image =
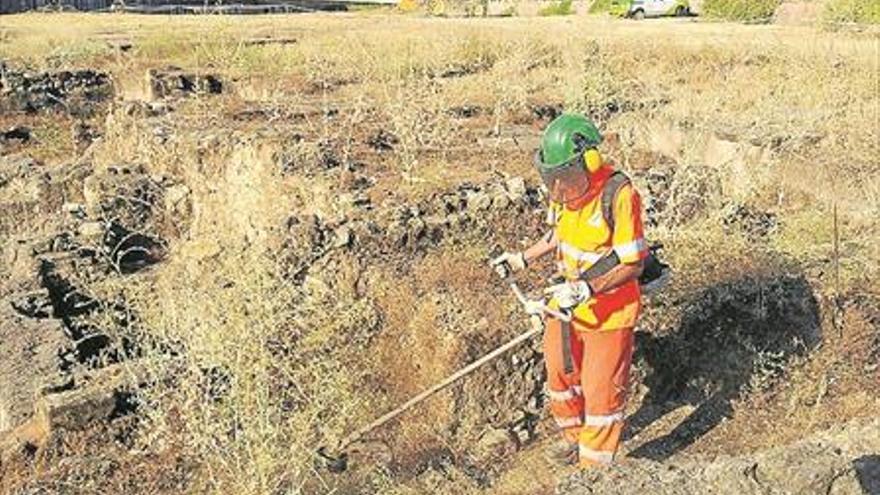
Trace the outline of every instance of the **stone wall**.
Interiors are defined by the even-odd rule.
[[[0,14],[7,14],[39,9],[49,7],[67,9],[72,9],[86,11],[99,10],[108,8],[111,4],[111,0],[12,0],[0,0]]]

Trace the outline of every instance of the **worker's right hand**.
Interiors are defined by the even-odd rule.
[[[491,264],[497,273],[503,278],[507,278],[512,272],[524,270],[527,265],[523,252],[513,253],[506,252],[492,260]]]
[[[544,293],[555,299],[560,310],[564,310],[573,308],[592,297],[592,291],[588,283],[582,280],[573,281],[554,285],[545,289]]]

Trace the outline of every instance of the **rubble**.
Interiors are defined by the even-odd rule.
[[[379,131],[367,140],[367,143],[375,150],[379,152],[391,151],[399,143],[399,139],[393,134],[381,128]]]
[[[125,399],[126,393],[144,381],[136,361],[124,364],[117,364],[72,377],[60,387],[46,386],[37,392],[37,402],[35,406],[35,419],[43,424],[43,430],[51,432],[59,429],[72,430],[81,430],[100,421],[105,421],[131,407]]]
[[[505,181],[495,181],[477,186],[465,184],[451,191],[439,193],[417,205],[386,205],[376,210],[367,203],[354,203],[355,209],[348,217],[332,221],[310,214],[304,218],[295,216],[288,220],[288,238],[284,252],[298,261],[294,265],[305,267],[336,248],[346,248],[363,252],[382,252],[386,257],[403,248],[424,249],[438,244],[452,232],[461,233],[470,227],[485,227],[490,223],[489,210],[493,216],[503,217],[502,212],[511,210],[521,213],[542,214],[542,193],[538,188],[527,186],[522,178],[512,178]]]
[[[35,395],[35,390],[49,390],[47,383],[71,381],[73,370],[98,369],[118,361],[119,343],[89,320],[95,313],[107,310],[108,305],[89,294],[88,285],[112,272],[129,273],[162,258],[161,242],[147,234],[132,229],[151,230],[157,213],[166,208],[177,211],[188,203],[188,187],[167,183],[169,194],[138,167],[115,166],[96,174],[89,165],[74,166],[62,179],[42,172],[39,164],[25,157],[8,156],[0,158],[0,187],[14,181],[33,182],[35,197],[12,200],[12,206],[26,206],[32,202],[65,213],[57,225],[58,232],[18,238],[4,246],[4,255],[9,277],[0,288],[0,404],[0,431],[14,431],[0,440],[0,445],[14,444],[21,435],[63,428],[81,428],[88,423],[105,419],[118,409],[117,378],[88,381],[88,387],[75,386],[53,389],[51,394]],[[59,201],[71,187],[84,201]],[[60,199],[56,202],[46,200],[50,197]]]
[[[450,107],[447,111],[452,116],[459,118],[470,118],[478,116],[484,113],[486,113],[486,109],[482,107],[473,105],[463,105],[459,106]]]
[[[80,373],[36,386],[31,401],[20,401],[15,404],[15,412],[19,412],[16,423],[0,424],[0,465],[24,449],[37,449],[46,443],[48,439],[65,432],[81,431],[112,420],[133,411],[135,407],[130,399],[131,393],[145,382],[146,374],[138,361],[122,365],[118,364],[97,370]],[[3,407],[0,402],[0,419],[6,418]]]
[[[4,418],[0,428],[0,432],[11,429],[25,422],[33,414],[34,402],[34,392],[41,385],[40,381],[57,375],[60,371],[61,363],[57,352],[68,344],[61,321],[47,317],[48,307],[14,308],[8,301],[0,306],[0,353],[3,357],[0,361],[0,417]]]
[[[214,74],[189,72],[179,67],[168,67],[163,69],[150,69],[147,73],[147,77],[153,99],[174,98],[186,97],[198,94],[221,94],[224,90],[224,84],[220,77]]]
[[[93,113],[92,105],[108,100],[113,94],[112,82],[107,74],[88,69],[72,71],[46,72],[31,72],[14,70],[0,61],[0,111],[19,111],[31,113],[47,110],[57,110],[79,115],[89,115]]]
[[[17,141],[21,143],[30,141],[32,136],[30,128],[23,126],[14,126],[4,131],[0,132],[0,143],[4,142]]]
[[[5,186],[14,179],[27,177],[35,172],[39,168],[40,164],[31,157],[19,155],[0,156],[0,187]]]

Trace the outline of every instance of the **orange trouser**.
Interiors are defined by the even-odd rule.
[[[607,331],[586,330],[576,322],[566,325],[555,319],[547,318],[544,336],[544,353],[548,377],[547,381],[551,413],[568,442],[578,442],[579,462],[581,467],[610,464],[619,445],[624,423],[624,412],[634,340],[632,328]]]

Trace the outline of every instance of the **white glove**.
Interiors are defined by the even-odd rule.
[[[544,292],[554,298],[557,302],[560,309],[570,309],[587,300],[592,296],[592,292],[586,281],[579,280],[574,282],[568,282],[551,286],[547,288]]]
[[[525,270],[526,266],[526,262],[523,252],[513,253],[505,252],[505,253],[492,260],[491,264],[502,278],[506,278],[512,272]]]
[[[524,309],[527,314],[541,316],[544,311],[545,304],[543,300],[527,300],[524,305]]]

